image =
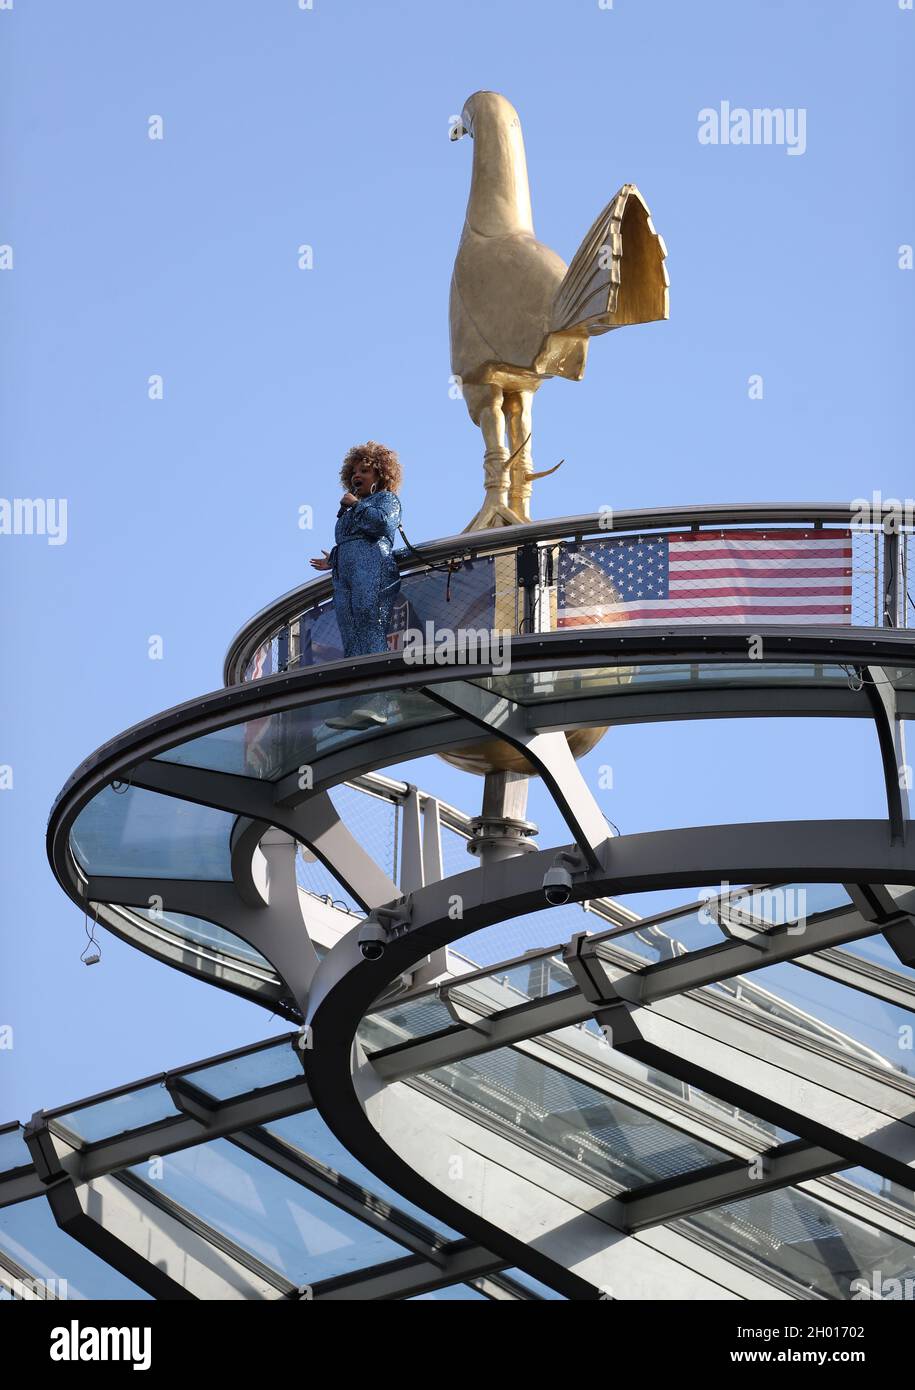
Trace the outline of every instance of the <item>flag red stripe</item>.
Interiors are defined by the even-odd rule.
[[[796,597],[800,599],[809,595],[813,597],[830,595],[852,597],[852,586],[848,584],[837,584],[817,586],[815,590],[797,591],[794,596],[789,588],[774,585],[744,586],[738,581],[727,587],[712,589],[704,586],[698,587],[685,587],[680,584],[670,585],[671,598],[707,597],[710,602],[715,602],[719,597],[725,599],[738,595],[742,597],[751,598],[762,596]]]
[[[604,612],[593,616],[579,617],[574,616],[574,610],[565,610],[565,615],[558,618],[558,626],[601,625],[637,621],[642,618],[697,618],[702,619],[752,616],[759,619],[766,618],[776,622],[778,618],[800,614],[821,616],[832,615],[844,615],[850,613],[850,605],[800,605],[780,610],[765,607],[753,608],[738,605],[709,607],[693,606],[687,607],[669,606],[665,602],[663,608],[644,609],[631,604],[624,612]]]

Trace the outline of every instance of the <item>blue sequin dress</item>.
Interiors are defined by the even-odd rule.
[[[393,556],[395,534],[401,518],[401,504],[396,494],[389,491],[378,491],[346,509],[336,522],[334,547],[330,555],[334,588],[334,609],[346,657],[387,652],[387,635],[395,599],[400,587],[399,571]]]

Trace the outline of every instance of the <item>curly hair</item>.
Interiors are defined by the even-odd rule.
[[[374,470],[379,480],[379,487],[383,490],[397,492],[402,482],[402,469],[396,452],[378,442],[370,441],[354,446],[348,451],[343,461],[340,474],[340,481],[348,491],[354,467],[360,463],[369,463]]]

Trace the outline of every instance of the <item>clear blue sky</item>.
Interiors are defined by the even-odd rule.
[[[49,805],[72,769],[98,745],[137,720],[219,685],[226,642],[248,614],[306,577],[305,559],[332,535],[341,454],[368,436],[397,446],[404,460],[406,526],[414,542],[460,530],[480,502],[480,444],[462,404],[448,398],[447,286],[468,192],[471,142],[448,143],[449,119],[476,88],[497,88],[517,105],[525,133],[537,234],[569,260],[595,215],[624,181],[637,181],[670,248],[671,320],[595,341],[584,383],[548,382],[535,402],[536,463],[568,462],[534,496],[538,515],[676,503],[912,495],[912,273],[897,269],[898,245],[915,240],[911,146],[914,15],[888,0],[618,0],[606,11],[595,0],[317,1],[309,12],[292,0],[161,0],[149,6],[114,0],[18,0],[0,15],[3,177],[0,242],[14,246],[14,270],[2,273],[2,496],[68,498],[68,543],[1,535],[3,704],[0,762],[14,766],[14,790],[0,793],[3,982],[0,1021],[15,1026],[15,1049],[0,1053],[0,1122],[279,1031],[263,1012],[174,973],[106,936],[101,967],[81,966],[82,921],[47,869],[43,839]],[[864,723],[662,725],[613,733],[587,765],[612,760],[616,785],[606,811],[625,830],[782,815],[881,814],[874,734]],[[808,149],[700,146],[697,113],[726,99],[734,106],[805,108]],[[429,760],[409,774],[471,810],[481,785]],[[300,505],[315,508],[315,532],[297,529]],[[747,377],[763,374],[764,400],[748,400]],[[147,399],[150,374],[163,374],[164,400]],[[314,270],[297,269],[300,244],[314,246]],[[163,117],[164,140],[147,139],[149,116]],[[164,660],[147,659],[151,635],[163,636]]]

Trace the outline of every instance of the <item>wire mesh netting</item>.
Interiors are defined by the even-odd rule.
[[[396,802],[348,784],[342,784],[330,790],[331,799],[343,822],[365,850],[392,879],[397,880],[400,809]],[[307,891],[344,905],[352,911],[362,912],[359,906],[339,881],[325,865],[300,853],[297,859],[297,879],[299,886]]]
[[[442,824],[441,833],[442,873],[446,877],[465,872],[479,866],[479,860],[467,851],[468,838],[446,824]]]
[[[882,534],[879,530],[856,530],[852,530],[852,592],[851,623],[855,626],[880,626],[882,621],[883,551]]]
[[[898,528],[898,561],[894,544],[889,558],[900,572],[887,574],[887,538],[879,521],[871,525],[796,527],[777,531],[748,528],[595,537],[543,546],[551,553],[554,579],[545,591],[537,590],[533,627],[546,631],[569,626],[633,623],[763,620],[847,624],[857,627],[915,626],[915,595],[912,591],[915,538],[912,528]],[[389,641],[396,650],[406,629],[455,631],[464,628],[520,631],[523,602],[518,583],[519,551],[514,550],[458,562],[450,574],[440,567],[405,575]],[[247,662],[242,679],[247,682],[296,667],[340,659],[342,650],[331,597],[316,604],[265,639]],[[728,548],[726,570],[721,569],[722,556],[705,556],[715,540]],[[885,612],[888,582],[897,586],[895,612]],[[631,591],[630,579],[641,570],[643,574]],[[696,556],[685,561],[682,555],[695,548]],[[748,555],[747,546],[764,548]]]

